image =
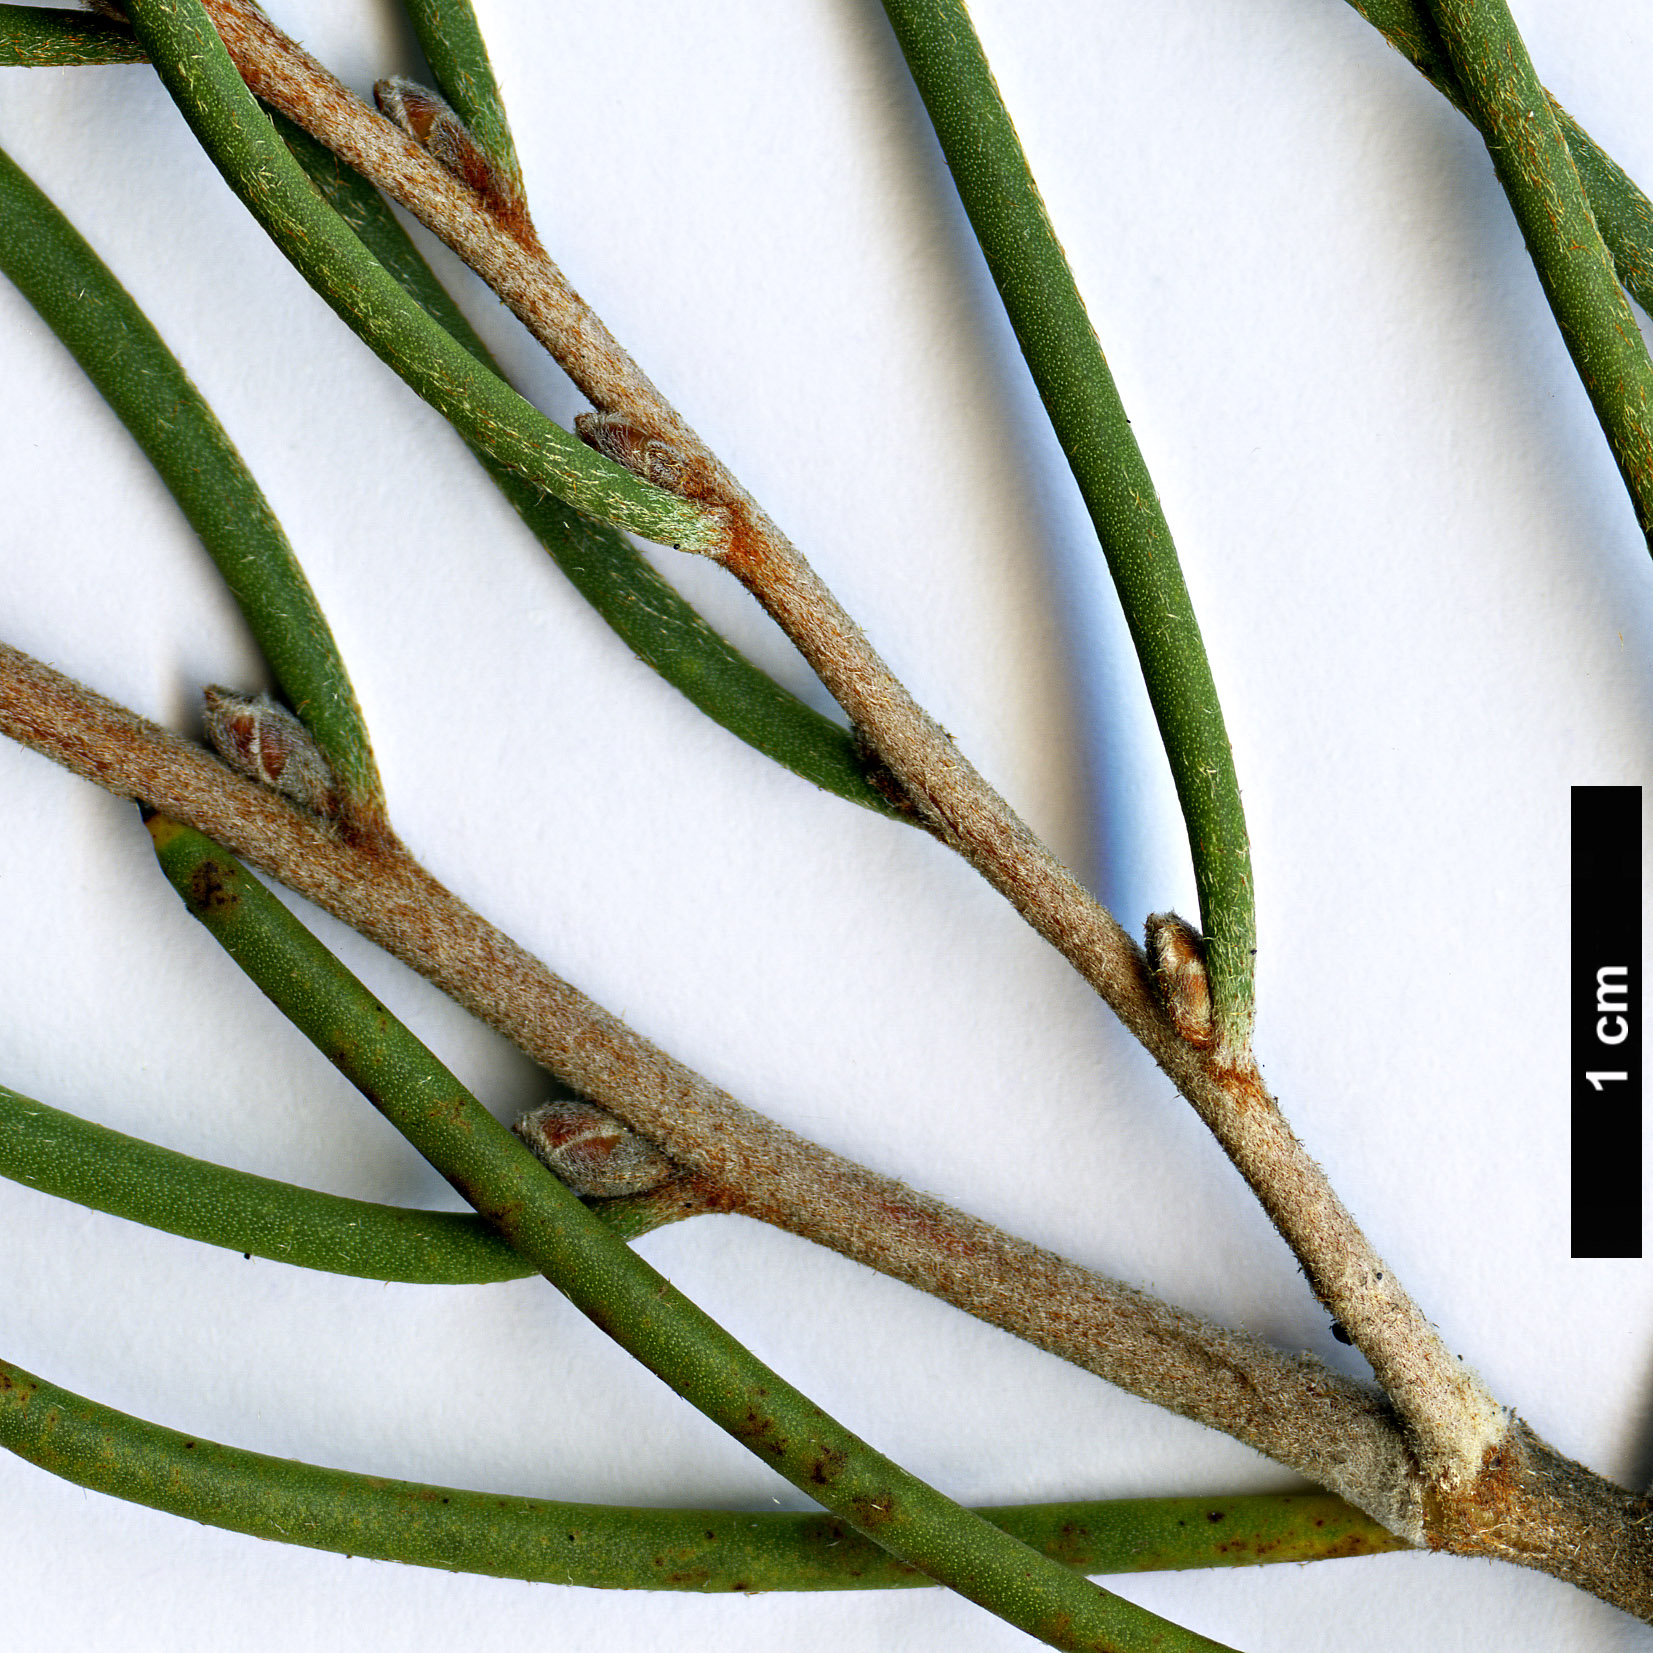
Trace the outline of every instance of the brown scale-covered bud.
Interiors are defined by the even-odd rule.
[[[336,779],[312,737],[296,717],[265,694],[248,696],[210,685],[203,692],[203,728],[210,745],[231,768],[278,791],[318,815],[330,817],[338,812]]]
[[[1199,933],[1176,913],[1153,914],[1146,920],[1146,943],[1149,960],[1175,1029],[1186,1042],[1202,1050],[1212,1047],[1216,1039],[1203,941]]]
[[[374,88],[375,101],[382,113],[435,158],[444,168],[477,193],[494,212],[513,219],[523,208],[519,192],[513,181],[495,167],[458,114],[437,92],[399,75],[377,82]]]
[[[702,465],[685,456],[678,448],[654,435],[623,414],[582,413],[575,416],[575,430],[580,439],[597,452],[662,490],[696,501],[717,501],[717,490]]]
[[[539,1105],[518,1119],[512,1129],[560,1179],[583,1197],[610,1198],[645,1193],[666,1183],[677,1173],[673,1161],[611,1113],[590,1103],[572,1100],[558,1100]]]

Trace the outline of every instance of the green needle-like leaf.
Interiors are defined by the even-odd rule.
[[[146,55],[127,26],[109,17],[64,9],[21,5],[0,5],[0,67],[34,68],[120,64],[146,61]]]
[[[1600,231],[1612,255],[1620,281],[1643,308],[1653,314],[1653,202],[1547,91],[1544,95],[1560,125]],[[1464,92],[1434,22],[1417,0],[1349,0],[1350,4],[1462,112],[1469,113]]]
[[[188,827],[154,816],[148,822],[162,868],[189,908],[264,992],[508,1241],[595,1323],[708,1417],[799,1488],[891,1553],[1054,1647],[1135,1653],[1218,1647],[1095,1587],[961,1508],[878,1453],[765,1366],[618,1239],[501,1124],[234,858]]]
[[[56,1387],[0,1361],[0,1444],[38,1467],[84,1487],[231,1531],[350,1555],[485,1575],[602,1588],[719,1592],[917,1587],[933,1582],[827,1515],[625,1508],[510,1497],[365,1476],[244,1451],[156,1426]],[[1334,1559],[1406,1547],[1378,1526],[1327,1494],[1038,1505],[981,1511],[990,1523],[1071,1568],[1110,1573]]]
[[[1166,520],[1095,333],[962,0],[885,0],[885,7],[1018,340],[1100,539],[1138,655],[1186,823],[1199,896],[1216,1024],[1229,1045],[1243,1050],[1249,1043],[1254,997],[1255,916],[1249,844],[1233,759],[1209,664]]]
[[[226,581],[282,691],[311,732],[341,784],[348,810],[359,821],[381,819],[385,805],[366,726],[334,638],[285,534],[245,463],[205,401],[129,294],[62,214],[9,157],[0,152],[0,270],[14,283],[76,359],[153,464]]]
[[[1482,134],[1567,347],[1621,472],[1644,536],[1653,549],[1653,365],[1588,202],[1569,147],[1504,0],[1427,0],[1426,13],[1434,22],[1468,113]]]
[[[220,173],[289,260],[362,340],[469,440],[528,482],[596,516],[664,544],[705,551],[720,544],[724,528],[717,512],[659,490],[605,459],[547,419],[495,375],[482,367],[414,302],[319,197],[246,88],[198,0],[131,0],[129,10],[138,35],[168,90]]]
[[[442,1213],[390,1206],[327,1194],[200,1160],[71,1115],[0,1086],[0,1176],[81,1205],[214,1246],[311,1269],[378,1280],[428,1284],[479,1284],[526,1277],[535,1271],[473,1212]],[[655,1194],[589,1202],[606,1225],[623,1239],[633,1239],[686,1213],[682,1203]]]
[[[483,467],[569,580],[628,647],[710,717],[751,746],[823,789],[877,812],[901,815],[871,783],[850,732],[793,696],[726,642],[621,533],[578,512],[520,479],[481,448],[472,447]],[[480,338],[431,270],[379,192],[308,134],[278,116],[275,126],[315,186],[372,255],[437,322],[491,371],[495,366]]]
[[[227,1249],[321,1270],[373,1279],[450,1284],[491,1282],[527,1276],[534,1271],[475,1215],[420,1212],[328,1195],[202,1161],[86,1121],[0,1087],[0,1175],[84,1206]]]

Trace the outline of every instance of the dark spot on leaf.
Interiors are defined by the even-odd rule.
[[[1055,1539],[1046,1549],[1053,1558],[1071,1565],[1079,1565],[1091,1552],[1089,1528],[1073,1523],[1065,1523]]]
[[[894,1499],[887,1496],[882,1499],[860,1497],[852,1500],[849,1509],[850,1520],[864,1532],[875,1530],[894,1518],[896,1507]]]
[[[779,1433],[776,1421],[771,1415],[759,1411],[754,1407],[748,1407],[744,1417],[734,1431],[736,1436],[755,1450],[767,1451],[777,1457],[784,1457],[788,1449],[788,1439]]]
[[[842,1474],[847,1464],[846,1453],[834,1448],[823,1448],[810,1464],[808,1474],[812,1485],[827,1486]]]
[[[189,877],[190,902],[198,911],[220,917],[234,911],[241,899],[229,886],[233,875],[229,869],[209,858],[199,863]]]

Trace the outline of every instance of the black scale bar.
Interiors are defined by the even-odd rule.
[[[1571,1253],[1573,1257],[1642,1257],[1642,1181],[1641,786],[1577,786],[1572,788],[1571,1058],[1572,1062],[1571,1167]]]

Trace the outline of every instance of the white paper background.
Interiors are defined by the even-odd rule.
[[[1338,0],[1160,0],[1155,6],[979,0],[976,18],[1167,505],[1222,691],[1253,834],[1260,916],[1260,1051],[1296,1127],[1452,1344],[1557,1447],[1635,1485],[1653,1474],[1653,1297],[1644,1265],[1567,1258],[1567,788],[1646,779],[1653,691],[1653,569],[1479,142],[1466,124]],[[965,866],[925,838],[817,793],[722,734],[631,657],[570,591],[440,421],[379,366],[272,251],[203,159],[147,68],[6,73],[0,136],[125,280],[210,398],[281,515],[339,637],[373,728],[399,827],[434,870],[546,960],[674,1053],[787,1124],[1100,1269],[1358,1372],[1237,1178],[1186,1108],[1073,976]],[[790,531],[926,705],[1127,922],[1194,900],[1172,794],[1098,554],[876,3],[517,6],[481,3],[546,242],[641,362]],[[210,1439],[383,1474],[552,1497],[755,1508],[804,1502],[532,1281],[467,1291],[343,1281],[189,1244],[0,1183],[5,1355],[72,1389]],[[53,1104],[204,1157],[363,1197],[451,1206],[451,1194],[226,963],[161,882],[132,809],[11,746],[0,748],[0,1080]],[[198,1650],[528,1644],[584,1649],[1001,1649],[1026,1640],[941,1592],[743,1599],[618,1595],[451,1576],[256,1543],[91,1495],[3,1457],[0,1580],[11,1647]],[[732,1218],[663,1231],[641,1247],[675,1282],[854,1428],[959,1498],[986,1501],[1289,1487],[1283,1470],[918,1295],[784,1235]],[[5,499],[0,634],[138,709],[187,730],[202,682],[262,685],[256,652],[206,560],[127,436],[14,290],[0,284]],[[1648,1649],[1649,1631],[1548,1579],[1486,1564],[1404,1555],[1338,1565],[1126,1580],[1125,1594],[1247,1649]],[[1516,9],[1547,82],[1634,176],[1653,181],[1653,26],[1633,0],[1527,0]],[[542,1093],[532,1065],[359,940],[311,913],[319,931],[506,1117]],[[355,87],[419,64],[392,6],[285,0],[271,9]],[[661,552],[667,571],[757,658],[819,702],[798,659],[716,568]],[[564,420],[579,404],[501,308],[442,254],[439,264],[526,391]]]

